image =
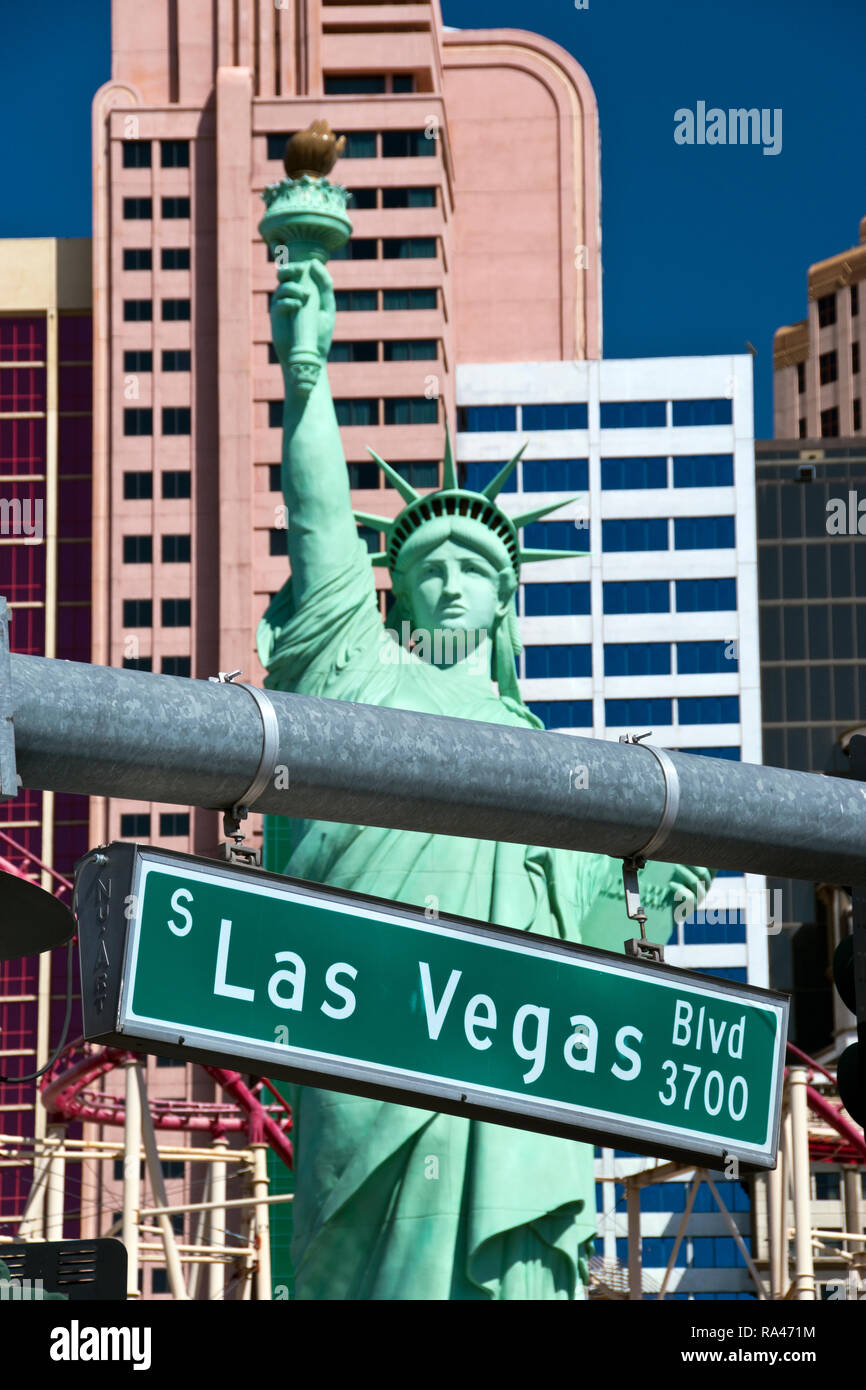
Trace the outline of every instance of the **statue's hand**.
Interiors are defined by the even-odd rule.
[[[325,266],[316,260],[294,262],[278,269],[278,286],[272,298],[271,309],[272,336],[275,350],[282,367],[288,367],[291,350],[297,346],[314,347],[323,361],[327,359],[333,334],[335,317],[335,299],[331,277]]]
[[[687,915],[691,915],[705,897],[713,877],[713,871],[701,866],[674,865],[665,867],[672,869],[669,880],[671,898],[681,904],[688,904]]]

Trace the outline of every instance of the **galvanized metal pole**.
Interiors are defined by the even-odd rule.
[[[9,660],[17,767],[24,787],[227,809],[245,798],[256,810],[291,816],[591,851],[624,859],[652,843],[653,859],[866,887],[866,786],[861,782],[672,752],[658,758],[649,747],[274,692],[267,697],[266,717],[246,687],[14,655]]]
[[[815,1300],[814,1266],[811,1224],[811,1181],[808,1140],[808,1113],[806,1092],[808,1073],[803,1067],[792,1067],[789,1072],[790,1102],[792,1128],[795,1256],[795,1281],[794,1298],[798,1300]]]

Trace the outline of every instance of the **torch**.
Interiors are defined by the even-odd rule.
[[[259,232],[282,264],[313,259],[325,263],[331,254],[345,244],[352,232],[352,225],[346,213],[348,189],[329,182],[327,176],[345,146],[345,136],[336,137],[325,120],[317,120],[307,129],[296,134],[287,142],[284,163],[288,177],[266,187],[262,195],[268,210],[259,225]],[[295,323],[295,344],[291,350],[288,371],[296,390],[306,394],[312,390],[321,369],[316,332],[318,305],[317,295],[313,295],[297,316]]]

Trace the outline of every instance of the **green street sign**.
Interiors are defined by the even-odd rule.
[[[734,1155],[746,1168],[773,1167],[777,1145],[788,1000],[780,994],[522,932],[443,915],[432,921],[420,909],[259,871],[130,844],[115,844],[93,852],[78,865],[75,894],[80,946],[85,1035],[88,1039],[187,1060],[226,1065],[310,1084],[664,1156],[708,1161]]]

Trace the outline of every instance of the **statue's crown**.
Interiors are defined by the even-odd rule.
[[[522,563],[580,557],[589,553],[584,551],[521,548],[519,529],[577,499],[568,497],[511,517],[494,502],[526,448],[525,442],[480,493],[459,487],[449,431],[447,425],[442,489],[421,495],[393,468],[372,449],[367,450],[407,505],[395,519],[354,511],[357,523],[385,532],[386,549],[372,556],[372,564],[386,566],[394,574],[400,551],[408,539],[427,523],[451,516],[474,522],[492,532],[504,547],[518,578]]]

